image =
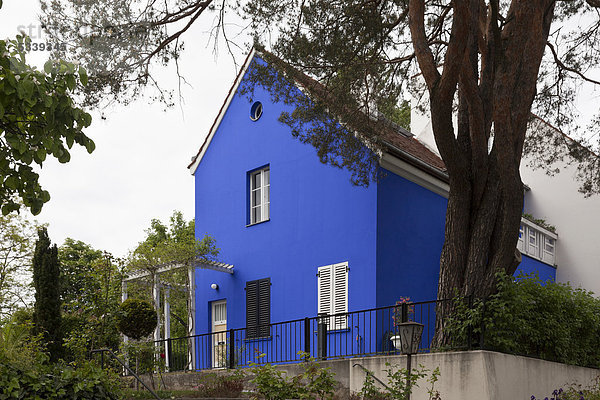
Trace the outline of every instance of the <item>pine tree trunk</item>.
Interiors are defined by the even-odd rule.
[[[425,5],[421,0],[409,0],[409,23],[415,54],[429,92],[432,128],[438,149],[448,171],[450,187],[446,218],[445,241],[441,255],[438,299],[451,299],[458,295],[482,298],[494,293],[496,285],[495,278],[498,272],[513,274],[517,266],[515,254],[523,202],[523,189],[519,169],[526,130],[535,93],[538,74],[554,12],[554,2],[550,0],[513,0],[502,27],[498,26],[499,3],[492,0],[488,5],[478,0],[456,0],[452,2],[452,30],[441,72],[429,45],[424,22]],[[451,302],[441,303],[436,312],[436,330],[433,346],[451,345],[451,340],[444,328],[452,310]],[[454,99],[458,99],[458,123],[456,129],[453,123]],[[490,151],[487,144],[492,136],[493,144]]]

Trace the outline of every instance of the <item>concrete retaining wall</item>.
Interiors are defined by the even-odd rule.
[[[421,354],[412,357],[413,368],[421,364],[429,370],[440,369],[440,376],[435,388],[444,400],[530,400],[532,395],[539,399],[549,398],[553,390],[575,383],[587,386],[600,374],[600,370],[573,366],[536,359],[487,351],[472,351],[470,352],[456,352]],[[381,356],[379,357],[357,358],[319,362],[322,367],[330,367],[335,374],[335,379],[344,387],[357,393],[362,387],[367,373],[359,365],[373,372],[376,377],[386,382],[386,363],[406,368],[406,356]],[[162,380],[168,389],[188,389],[197,386],[201,372],[195,373],[177,373],[163,374]],[[413,391],[412,400],[429,400],[427,392],[428,383],[423,381]],[[294,376],[302,370],[300,364],[287,364],[279,367],[287,372],[288,376]],[[211,372],[226,373],[225,369]],[[157,385],[160,378],[154,377],[154,381]]]
[[[538,399],[549,397],[554,390],[569,384],[577,383],[587,385],[600,374],[600,370],[573,366],[536,359],[486,351],[435,353],[412,356],[412,366],[422,365],[431,371],[439,366],[440,372],[439,379],[435,386],[444,400],[515,400],[520,399],[529,400],[533,394]],[[386,362],[402,367],[406,367],[406,356],[392,356],[388,357],[367,358],[348,360],[354,367],[350,367],[350,390],[360,391],[366,375],[363,369],[353,365],[360,364],[374,373],[374,375],[385,382],[386,372]],[[412,400],[429,399],[426,389],[427,383],[422,382],[419,387],[414,388]]]

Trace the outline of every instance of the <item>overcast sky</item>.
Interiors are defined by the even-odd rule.
[[[108,251],[117,256],[123,256],[144,238],[144,232],[153,217],[167,221],[173,210],[181,210],[187,219],[193,218],[194,191],[193,178],[186,167],[202,143],[237,73],[231,58],[223,51],[216,60],[207,33],[202,31],[213,21],[200,19],[184,37],[186,49],[180,64],[180,70],[192,87],[183,86],[184,103],[165,112],[161,105],[139,101],[126,107],[115,107],[106,111],[107,119],[103,121],[96,113],[91,127],[85,132],[96,142],[96,150],[90,156],[83,148],[74,147],[70,163],[62,165],[50,158],[45,162],[40,179],[43,187],[51,193],[51,201],[45,205],[37,220],[49,224],[49,233],[52,240],[60,245],[67,236],[81,240],[99,249]],[[0,13],[0,38],[13,37],[23,28],[33,27],[32,36],[38,35],[39,0],[5,0]],[[598,92],[588,92],[580,104],[585,116],[598,109]],[[160,81],[168,87],[175,87],[177,81],[173,70],[160,71]],[[32,52],[29,62],[41,68],[48,53]],[[243,61],[243,55],[240,51],[237,62]],[[34,40],[42,42],[43,37]]]
[[[188,220],[194,217],[194,186],[193,177],[186,168],[190,160],[202,143],[237,73],[231,57],[222,52],[216,61],[206,33],[202,31],[202,21],[186,34],[186,51],[179,68],[192,87],[183,87],[184,103],[165,112],[162,105],[139,101],[126,107],[118,106],[106,111],[107,120],[103,120],[95,113],[92,125],[85,133],[96,142],[96,149],[90,156],[83,148],[73,147],[71,162],[62,164],[49,157],[42,168],[40,179],[42,186],[51,193],[51,199],[35,219],[49,224],[49,235],[54,242],[61,244],[67,236],[83,241],[99,249],[105,250],[122,257],[144,238],[144,232],[153,217],[166,221],[174,209],[182,211]],[[0,13],[0,38],[12,38],[19,33],[19,27],[38,26],[39,0],[5,0]],[[161,82],[174,88],[177,82],[174,70],[160,72]],[[49,54],[39,51],[27,60],[40,68]]]

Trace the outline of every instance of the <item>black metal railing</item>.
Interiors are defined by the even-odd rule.
[[[156,350],[164,360],[165,369],[169,371],[193,370],[219,368],[231,368],[269,362],[284,363],[297,362],[303,360],[303,353],[319,359],[329,359],[392,354],[399,354],[394,343],[397,324],[408,320],[424,324],[424,329],[419,348],[420,352],[430,352],[435,331],[436,309],[450,304],[451,300],[436,300],[432,301],[409,303],[332,315],[324,315],[270,324],[267,329],[250,329],[251,336],[246,328],[231,329],[227,331],[154,341],[154,345]],[[452,343],[444,348],[464,349],[471,346],[470,340],[464,343]],[[257,337],[257,332],[261,333],[265,336]]]

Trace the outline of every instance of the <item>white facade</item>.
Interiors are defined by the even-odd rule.
[[[551,225],[555,226],[558,236],[556,252],[557,278],[558,282],[570,282],[573,287],[580,287],[593,291],[598,297],[600,290],[600,195],[596,195],[586,198],[578,191],[579,183],[576,179],[576,166],[567,166],[564,162],[557,165],[561,171],[553,176],[548,176],[542,169],[534,169],[528,165],[530,160],[526,156],[522,163],[521,171],[522,181],[529,186],[530,190],[525,193],[524,212],[531,214],[537,218],[543,218]],[[535,129],[546,129],[554,135],[562,134],[543,122],[539,121],[533,125]]]
[[[600,194],[587,198],[578,191],[579,183],[576,179],[576,166],[568,166],[563,162],[556,165],[561,171],[551,176],[547,175],[544,170],[532,168],[529,164],[531,160],[525,157],[521,165],[522,180],[530,189],[525,193],[524,212],[538,219],[543,219],[550,225],[555,226],[558,237],[555,250],[556,256],[554,262],[557,267],[557,281],[571,284],[575,288],[579,287],[592,291],[600,297]],[[411,110],[411,131],[417,139],[438,154],[433,135],[429,115],[418,111],[417,103],[413,100]],[[532,129],[545,129],[553,135],[562,135],[561,133],[539,120],[532,124]]]

